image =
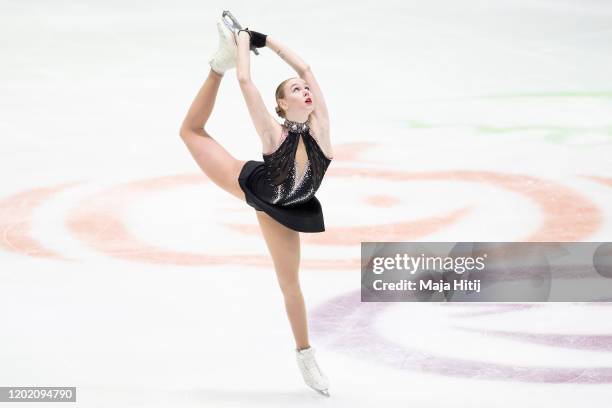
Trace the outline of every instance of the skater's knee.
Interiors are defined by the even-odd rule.
[[[302,296],[302,293],[301,288],[299,282],[295,281],[296,282],[293,281],[289,282],[279,282],[279,285],[284,297],[287,298],[292,298],[300,296]]]
[[[239,73],[241,74],[237,74],[237,79],[240,85],[250,85],[252,80],[250,76],[251,75]]]

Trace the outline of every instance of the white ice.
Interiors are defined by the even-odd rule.
[[[302,235],[302,286],[312,327],[322,327],[317,312],[359,288],[359,242],[386,239],[432,241],[515,241],[536,237],[549,240],[607,241],[612,234],[612,52],[612,3],[604,0],[383,1],[288,2],[268,1],[0,1],[0,141],[2,182],[0,186],[0,386],[76,386],[78,407],[234,407],[332,406],[337,407],[575,407],[607,405],[612,397],[610,350],[561,347],[459,330],[464,328],[564,335],[612,335],[608,307],[592,304],[563,303],[466,318],[461,312],[475,312],[474,305],[424,303],[396,304],[371,319],[377,338],[365,336],[360,323],[369,309],[354,300],[343,326],[313,331],[310,340],[332,384],[328,400],[304,386],[293,356],[294,344],[277,281],[253,210],[206,180],[179,137],[179,127],[209,68],[207,63],[217,46],[215,19],[227,8],[246,25],[278,38],[310,63],[325,93],[332,120],[332,140],[336,156],[317,195],[323,205],[327,231],[316,237]],[[235,158],[261,160],[261,147],[232,70],[225,76],[207,129]],[[600,368],[590,384],[576,378],[562,382],[530,377],[491,379],[487,369],[457,376],[445,371],[474,363],[500,365],[526,371],[547,368],[554,370]],[[294,72],[269,49],[252,60],[252,75],[271,113],[275,86]],[[394,224],[446,217],[462,208],[467,212],[433,230],[393,232]],[[376,338],[394,343],[409,354],[362,353]],[[452,364],[430,372],[409,364],[426,354],[422,364]],[[552,230],[539,230],[552,213],[557,214]],[[513,180],[514,189],[495,181],[500,174]],[[393,180],[390,173],[415,176],[409,180]],[[371,175],[349,175],[351,170],[371,171]]]

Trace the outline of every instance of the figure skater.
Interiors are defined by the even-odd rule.
[[[217,23],[220,47],[209,62],[211,70],[189,109],[180,129],[180,135],[198,165],[214,183],[254,208],[264,238],[272,258],[296,345],[295,352],[297,362],[306,385],[329,397],[329,381],[316,362],[314,348],[309,345],[306,310],[299,280],[300,246],[300,232],[321,232],[325,230],[321,204],[314,196],[333,157],[330,140],[328,112],[321,90],[309,65],[288,48],[270,36],[254,31]],[[219,87],[225,72],[236,67],[237,78],[255,129],[261,140],[263,161],[242,161],[235,158],[218,143],[205,129],[206,123],[211,114]],[[295,70],[298,76],[284,80],[276,90],[276,113],[285,120],[282,125],[267,111],[260,94],[250,77],[250,49],[269,47]]]

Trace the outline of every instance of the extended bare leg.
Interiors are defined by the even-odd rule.
[[[308,336],[306,310],[299,282],[300,244],[299,232],[294,231],[282,225],[263,212],[257,212],[258,219],[266,242],[273,259],[279,284],[283,293],[286,311],[289,319],[295,340],[296,348],[295,354],[297,363],[306,384],[321,394],[329,396],[329,380],[325,374],[319,367],[315,357],[315,349],[309,345]]]
[[[266,243],[273,260],[279,285],[283,295],[286,311],[293,333],[297,349],[304,349],[309,347],[306,310],[304,300],[299,281],[300,245],[299,233],[282,225],[263,212],[257,211],[258,220]]]
[[[181,126],[180,135],[198,165],[207,176],[216,184],[231,194],[244,201],[245,197],[243,192],[238,183],[238,177],[245,161],[237,160],[210,135],[204,128],[212,112],[219,87],[223,77],[211,69],[208,76],[194,100]]]

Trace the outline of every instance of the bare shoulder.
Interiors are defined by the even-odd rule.
[[[333,152],[330,135],[329,124],[325,121],[320,120],[316,115],[310,115],[310,132],[327,158],[332,159],[333,157]]]

